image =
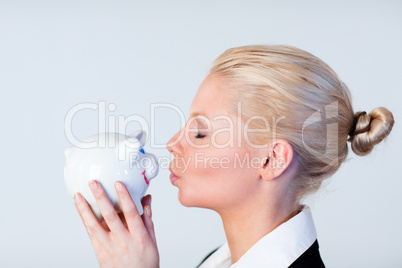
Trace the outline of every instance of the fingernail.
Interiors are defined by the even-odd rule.
[[[96,190],[98,188],[98,184],[97,181],[93,180],[91,181],[90,181],[89,185],[92,190]]]
[[[123,189],[122,183],[118,182],[116,182],[115,185],[117,190],[122,191]]]
[[[78,203],[82,201],[82,198],[80,194],[79,193],[75,193],[74,195],[74,199],[76,203]]]
[[[146,209],[146,213],[148,217],[151,217],[151,209],[149,205],[147,207],[146,205],[145,211]]]

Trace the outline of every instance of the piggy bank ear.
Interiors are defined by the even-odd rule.
[[[74,147],[69,147],[65,149],[64,154],[66,158],[67,159],[71,153],[73,151]]]
[[[137,130],[139,131],[136,131],[130,134],[129,136],[134,138],[138,139],[138,140],[142,146],[145,144],[146,140],[147,133],[146,132],[142,130]]]

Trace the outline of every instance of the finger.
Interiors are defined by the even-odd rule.
[[[103,218],[102,221],[100,223],[103,228],[107,231],[109,232],[112,230],[110,230],[108,225],[107,224]]]
[[[135,234],[143,235],[146,231],[143,222],[136,206],[129,192],[125,186],[122,182],[116,182],[115,187],[119,197],[122,206],[122,210],[130,233]]]
[[[127,225],[126,218],[125,220],[124,214],[125,213],[121,212],[118,214],[122,222],[126,228],[128,228]]]
[[[120,219],[116,211],[112,205],[103,188],[101,184],[95,180],[89,182],[89,185],[95,198],[100,209],[102,215],[105,221],[109,228],[113,233],[120,234],[124,236],[127,231]]]
[[[144,208],[146,205],[150,205],[152,200],[152,196],[149,194],[145,196],[144,196],[141,201],[141,202]]]
[[[83,223],[86,227],[87,232],[91,240],[95,239],[102,243],[106,243],[108,239],[107,233],[105,231],[93,213],[84,197],[79,193],[75,193],[74,197],[75,203],[76,208],[80,216]]]
[[[155,232],[154,225],[152,220],[152,216],[151,203],[152,199],[151,195],[148,195],[144,197],[142,201],[144,209],[144,213],[142,216],[143,221],[149,235],[154,244],[157,245]]]

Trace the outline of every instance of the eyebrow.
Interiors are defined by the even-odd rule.
[[[201,112],[195,112],[191,114],[190,117],[191,117],[200,116],[198,115],[204,116],[208,118],[208,117],[205,113]]]

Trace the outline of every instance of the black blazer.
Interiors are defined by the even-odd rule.
[[[322,260],[319,251],[319,247],[318,242],[316,239],[315,242],[298,258],[287,268],[325,268],[325,266]],[[217,248],[207,255],[197,267],[197,268],[210,256],[215,252],[218,248]]]

